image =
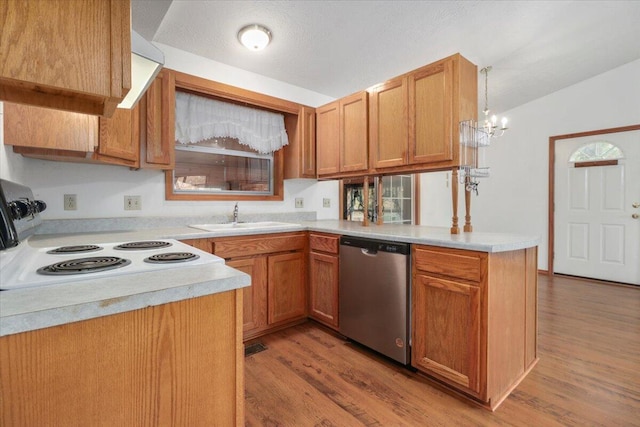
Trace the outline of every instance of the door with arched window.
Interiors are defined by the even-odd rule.
[[[554,272],[564,274],[640,285],[640,185],[640,130],[605,134],[559,140],[555,148],[554,232]]]

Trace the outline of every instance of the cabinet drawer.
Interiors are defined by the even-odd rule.
[[[249,238],[244,237],[240,238],[232,238],[214,241],[213,246],[214,254],[223,258],[232,258],[289,251],[304,250],[306,237],[302,232],[298,234],[285,234],[256,236]]]
[[[434,247],[414,246],[414,266],[417,270],[457,278],[478,282],[482,281],[483,259],[486,259],[486,254],[470,251],[436,248]]]
[[[322,234],[310,233],[309,238],[310,250],[325,252],[334,254],[338,254],[339,242],[339,236],[335,235],[326,235]]]

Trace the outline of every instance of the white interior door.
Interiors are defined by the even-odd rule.
[[[556,141],[555,164],[554,263],[555,273],[640,285],[640,131],[630,131]],[[624,156],[617,165],[578,167],[568,159],[576,150],[589,143],[606,140],[620,148]]]

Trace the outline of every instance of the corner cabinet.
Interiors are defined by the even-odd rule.
[[[346,97],[316,109],[316,131],[318,176],[327,178],[332,177],[360,175],[368,170],[369,163],[368,150],[368,95],[365,90]]]
[[[458,123],[463,120],[476,119],[477,115],[477,67],[461,56],[457,54],[370,88],[370,112],[369,116],[371,165],[371,172],[391,172],[441,170],[459,166],[459,148]]]
[[[100,163],[125,166],[132,168],[170,169],[174,167],[174,122],[175,89],[173,85],[173,75],[163,69],[133,110],[116,108],[113,116],[109,118],[58,110],[4,102],[4,144],[13,146],[13,151],[26,157],[60,161]]]
[[[131,88],[131,0],[84,0],[81,8],[76,2],[65,0],[5,0],[0,8],[0,63],[0,100],[95,115],[111,117],[117,106]]]
[[[18,104],[4,103],[4,144],[13,146],[14,152],[29,157],[51,160],[85,162],[94,162],[121,165],[135,168],[139,167],[139,111],[137,107],[133,110],[117,109],[111,118],[100,117],[84,114]]]
[[[309,317],[337,330],[339,325],[339,236],[312,232],[309,236]]]
[[[473,398],[494,411],[532,368],[537,361],[537,247],[507,252],[490,253],[413,245],[412,318],[412,365],[421,372]]]

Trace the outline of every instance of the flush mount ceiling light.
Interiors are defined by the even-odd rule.
[[[238,39],[240,43],[250,50],[257,51],[264,49],[268,45],[271,40],[271,32],[266,27],[256,24],[252,24],[244,27],[238,32]]]

